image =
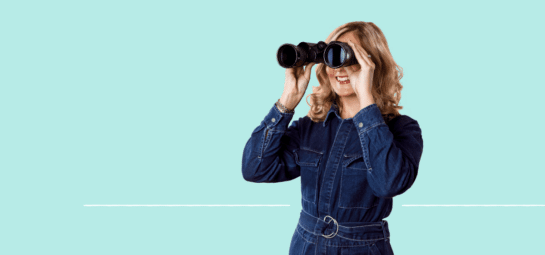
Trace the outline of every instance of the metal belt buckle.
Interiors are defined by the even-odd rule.
[[[332,219],[335,224],[337,227],[335,232],[329,235],[326,235],[322,234],[323,237],[328,238],[332,238],[337,234],[339,227],[337,221],[332,217],[328,215],[324,217],[324,221],[327,223],[330,223]],[[327,221],[326,220],[328,217],[331,218],[331,220]]]

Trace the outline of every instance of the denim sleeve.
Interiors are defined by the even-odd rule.
[[[358,131],[359,137],[363,151],[363,155],[367,168],[368,182],[372,190],[377,197],[393,197],[402,194],[411,187],[415,180],[418,172],[419,163],[423,152],[423,140],[421,134],[421,130],[417,121],[405,115],[399,116],[392,131],[389,128],[383,120],[380,110],[375,103],[364,108],[354,116],[354,123]]]
[[[293,117],[294,113],[281,113],[274,104],[268,114],[257,128],[253,131],[251,136],[247,142],[244,149],[242,161],[242,175],[245,180],[258,183],[262,182],[269,183],[288,181],[296,178],[300,176],[300,168],[295,162],[294,150],[299,147],[299,121],[293,121],[291,126],[288,125]]]

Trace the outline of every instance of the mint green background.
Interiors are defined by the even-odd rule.
[[[518,254],[542,252],[545,207],[404,207],[410,204],[545,204],[543,182],[543,87],[544,49],[542,4],[537,1],[450,1],[346,1],[338,2],[244,1],[1,1],[0,6],[0,182],[0,254],[287,254],[301,208],[300,179],[287,183],[259,184],[245,182],[240,171],[244,143],[282,93],[285,73],[274,58],[280,44],[325,40],[334,28],[352,20],[372,21],[383,30],[395,60],[404,70],[401,113],[418,120],[423,131],[424,149],[418,177],[412,189],[394,199],[393,213],[386,219],[390,224],[392,244],[395,254]],[[286,204],[290,207],[83,207],[87,204]],[[310,107],[302,100],[293,119],[305,116]],[[307,93],[318,84],[314,71]]]

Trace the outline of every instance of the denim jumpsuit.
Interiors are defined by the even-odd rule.
[[[294,113],[281,113],[274,104],[259,126],[254,130],[244,149],[242,163],[242,173],[245,181],[270,183],[288,181],[301,176],[302,208],[299,220],[291,240],[289,255],[313,254],[318,255],[348,255],[355,254],[392,255],[393,251],[390,242],[388,223],[384,218],[388,217],[392,209],[393,197],[402,194],[411,187],[416,178],[423,149],[421,130],[417,121],[406,115],[401,115],[391,119],[381,113],[377,105],[372,104],[362,109],[352,118],[342,119],[339,114],[337,105],[333,103],[324,122],[315,123],[307,116],[294,121],[289,125]]]

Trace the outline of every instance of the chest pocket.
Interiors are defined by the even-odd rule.
[[[339,198],[339,208],[370,209],[378,204],[378,198],[373,193],[367,181],[367,168],[361,153],[356,155],[344,155],[343,160],[341,183]]]
[[[296,164],[300,166],[301,178],[301,185],[302,199],[306,201],[311,203],[315,203],[317,190],[319,166],[322,159],[323,153],[315,151],[300,148],[293,151],[294,152]]]

